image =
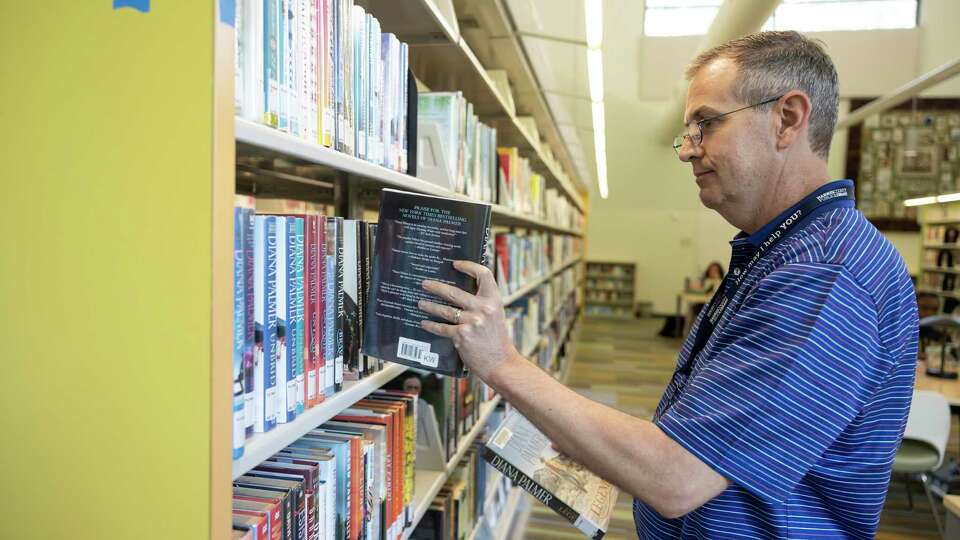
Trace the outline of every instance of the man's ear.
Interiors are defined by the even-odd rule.
[[[778,126],[777,135],[777,149],[785,149],[798,142],[806,141],[809,118],[812,108],[812,104],[809,97],[802,91],[796,90],[787,93],[779,100],[779,104],[775,107],[774,111],[777,115]]]

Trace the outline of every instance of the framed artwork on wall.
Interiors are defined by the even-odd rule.
[[[913,100],[868,118],[861,124],[848,128],[846,175],[856,183],[857,206],[880,230],[918,231],[916,208],[904,207],[903,200],[960,191],[960,99],[932,99]],[[851,111],[869,103],[873,98],[851,98]]]

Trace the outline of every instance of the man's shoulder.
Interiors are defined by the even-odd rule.
[[[855,208],[838,208],[817,216],[815,221],[793,238],[782,262],[818,264],[840,267],[868,290],[878,272],[887,280],[910,280],[903,259],[891,242]]]

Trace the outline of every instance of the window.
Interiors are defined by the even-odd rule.
[[[763,30],[795,30],[804,32],[912,28],[918,25],[918,0],[783,0],[764,26]],[[645,12],[644,33],[648,36],[676,36],[705,34],[720,8],[723,0],[647,0]]]

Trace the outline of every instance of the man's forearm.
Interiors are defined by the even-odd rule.
[[[521,356],[517,355],[499,364],[490,374],[488,382],[558,446],[561,451],[627,492],[645,502],[667,517],[681,515],[707,501],[727,486],[726,480],[719,476],[650,422],[629,415],[588,399],[567,388]]]

